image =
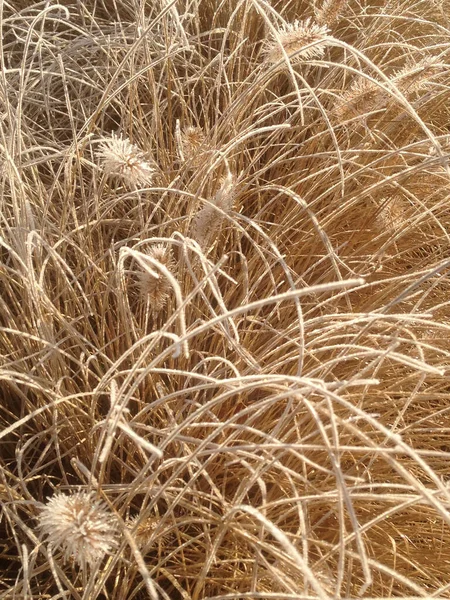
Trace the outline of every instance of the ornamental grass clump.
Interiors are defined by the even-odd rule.
[[[242,600],[447,599],[450,591],[449,384],[450,354],[450,168],[450,27],[443,2],[306,0],[173,1],[83,0],[32,2],[0,2],[0,216],[0,600]]]

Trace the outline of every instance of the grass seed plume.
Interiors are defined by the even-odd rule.
[[[69,495],[62,493],[56,493],[43,507],[39,516],[39,524],[43,534],[52,550],[61,549],[66,560],[73,558],[84,571],[88,565],[93,567],[108,553],[113,549],[117,541],[117,527],[112,516],[107,510],[105,505],[88,492],[78,492]]]
[[[297,20],[291,23],[284,23],[278,30],[272,42],[266,49],[266,59],[271,63],[277,63],[284,58],[284,52],[290,57],[293,62],[297,62],[320,58],[324,55],[325,49],[329,42],[327,38],[328,30],[327,25],[319,25],[313,22],[310,17],[303,21]]]
[[[110,137],[105,139],[101,144],[97,152],[97,156],[100,161],[105,174],[121,178],[127,184],[133,187],[140,185],[151,185],[155,171],[154,165],[137,146],[133,144],[127,139],[113,133]]]

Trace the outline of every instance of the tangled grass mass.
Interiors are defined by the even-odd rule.
[[[442,0],[11,0],[0,2],[0,58],[0,600],[302,600],[450,598],[450,3]]]

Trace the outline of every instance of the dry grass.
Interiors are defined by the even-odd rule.
[[[0,294],[0,599],[296,600],[300,598],[448,598],[450,594],[450,421],[448,368],[450,361],[449,63],[450,31],[446,1],[240,0],[206,1],[70,0],[62,2],[1,2],[0,149],[1,173]],[[56,496],[66,529],[43,507],[55,493],[90,499],[102,511],[96,524],[93,510],[63,508],[64,496]],[[65,531],[81,536],[71,550]],[[102,543],[101,522],[114,529]],[[83,535],[92,547],[82,561]]]

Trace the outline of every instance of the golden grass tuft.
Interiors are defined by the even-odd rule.
[[[103,0],[30,2],[0,3],[0,216],[0,599],[48,600],[274,600],[376,598],[448,598],[450,589],[449,386],[450,349],[449,68],[450,29],[445,2],[311,1],[138,2]]]

